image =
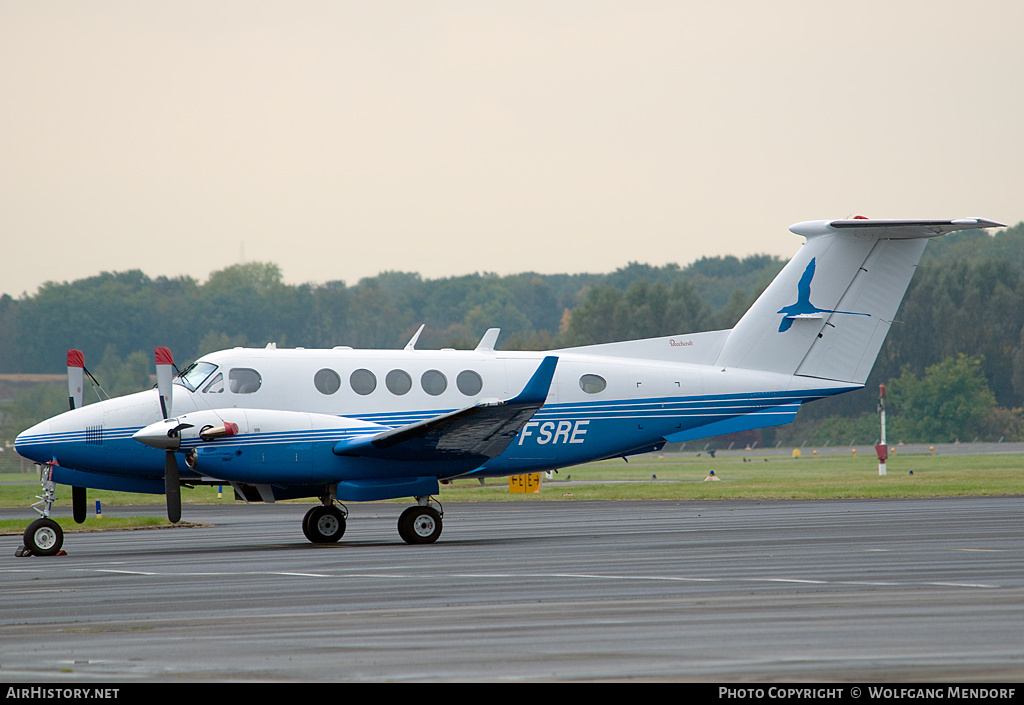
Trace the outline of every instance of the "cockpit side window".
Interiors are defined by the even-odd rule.
[[[221,393],[224,391],[223,374],[219,372],[213,376],[207,384],[202,388],[203,393]]]
[[[232,368],[229,372],[228,378],[230,391],[237,394],[250,394],[256,392],[260,387],[262,383],[262,379],[260,373],[254,369],[246,368]]]
[[[179,376],[174,379],[174,383],[179,384],[185,387],[191,392],[195,392],[203,383],[217,369],[217,365],[207,362],[200,361],[194,363],[185,369]]]

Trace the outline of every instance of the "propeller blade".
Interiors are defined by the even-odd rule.
[[[72,486],[72,494],[73,516],[75,522],[81,524],[87,519],[87,497],[86,488],[82,487]]]
[[[165,489],[168,519],[173,523],[177,523],[181,518],[181,490],[178,469],[174,452],[168,450],[165,455]]]
[[[166,420],[171,416],[172,410],[171,402],[172,398],[173,358],[169,349],[165,347],[158,347],[154,349],[157,375],[157,383],[162,417]],[[181,520],[181,487],[176,458],[173,450],[168,450],[165,454],[165,489],[168,519],[174,524]]]
[[[169,349],[165,347],[158,347],[154,349],[156,365],[158,390],[160,399],[162,415],[165,420],[171,416],[172,383],[173,375],[173,358]]]
[[[83,403],[84,361],[84,356],[81,351],[69,349],[67,352],[67,361],[68,393],[69,405],[71,410],[82,407]]]

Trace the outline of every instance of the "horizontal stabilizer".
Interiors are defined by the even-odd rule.
[[[427,461],[438,460],[467,460],[478,459],[482,462],[500,455],[523,427],[545,403],[552,381],[558,358],[554,356],[547,356],[518,396],[503,402],[486,402],[378,434],[368,439],[347,439],[336,444],[333,450],[336,455],[374,458],[378,459]]]
[[[908,239],[931,238],[957,231],[1000,227],[1004,224],[982,218],[966,218],[951,220],[876,220],[864,218],[827,221],[808,221],[792,225],[790,231],[809,238],[841,231],[853,234],[860,234],[881,239]]]
[[[963,230],[1005,227],[1004,224],[981,218],[966,218],[950,220],[875,220],[863,218],[847,219],[830,222],[832,228],[844,230],[860,230],[871,233],[874,237],[896,239],[929,238]]]

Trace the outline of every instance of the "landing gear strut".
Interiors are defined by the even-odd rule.
[[[443,512],[429,506],[430,498],[426,497],[416,497],[418,505],[407,509],[401,514],[398,523],[398,531],[400,536],[407,544],[423,544],[436,542],[441,533]]]
[[[42,517],[32,522],[25,531],[23,535],[24,545],[16,551],[16,556],[52,556],[60,552],[63,542],[63,533],[61,527],[53,520],[49,516],[53,503],[56,499],[55,489],[56,483],[52,481],[53,463],[40,464],[40,481],[42,488],[42,494],[36,496],[39,501],[30,506]]]
[[[317,544],[327,544],[336,542],[345,534],[347,511],[334,504],[334,500],[329,497],[322,499],[323,504],[309,510],[305,516],[302,523],[303,533],[310,542]]]

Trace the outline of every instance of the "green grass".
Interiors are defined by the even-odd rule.
[[[99,517],[95,516],[96,501],[100,500],[101,510],[113,506],[123,507],[140,506],[163,506],[164,496],[89,489],[88,494],[88,516],[84,524],[76,524],[71,517],[53,517],[65,533],[71,532],[160,528],[175,526],[196,526],[197,524],[184,522],[173,525],[163,516],[105,516]],[[38,515],[30,508],[42,491],[35,471],[27,473],[0,473],[0,507],[24,509],[25,519],[0,520],[0,535],[21,534]],[[227,486],[222,498],[217,498],[217,487],[182,488],[183,504],[235,504],[231,488]],[[57,499],[53,506],[57,508],[69,509],[71,505],[71,491],[67,486],[57,485]]]
[[[0,474],[0,507],[27,507],[36,502],[41,489],[36,472],[24,473]],[[96,500],[101,501],[101,507],[129,505],[160,505],[164,503],[164,496],[89,489],[88,494],[88,511],[93,514]],[[226,485],[222,498],[218,499],[216,487],[183,488],[182,492],[183,502],[203,504],[235,504],[230,486]],[[57,485],[55,507],[71,507],[71,492],[69,487]]]
[[[442,486],[439,498],[444,503],[466,501],[654,500],[761,499],[804,499],[1024,495],[1024,454],[950,455],[895,455],[888,460],[887,476],[879,476],[875,457],[837,455],[805,456],[799,459],[778,455],[721,455],[717,458],[681,454],[662,457],[651,455],[634,458],[628,464],[621,460],[605,461],[560,470],[552,480],[543,480],[540,494],[510,493],[507,478],[491,478],[483,486],[476,480],[464,479]],[[0,473],[0,507],[28,507],[40,491],[35,473]],[[90,490],[88,508],[93,528],[116,528],[113,518],[92,519],[97,499],[102,506],[163,505],[163,496]],[[219,499],[216,486],[182,490],[184,504],[236,504],[229,486]],[[70,490],[59,485],[57,507],[70,507]],[[168,524],[164,519],[142,518],[135,526]],[[89,530],[90,523],[79,526],[69,520],[65,530]],[[6,530],[23,530],[31,516]],[[704,481],[712,471],[720,480]]]
[[[856,458],[839,455],[796,459],[780,456],[756,456],[720,458],[646,457],[625,463],[620,459],[560,470],[553,481],[544,480],[540,494],[509,494],[507,484],[492,479],[484,488],[473,480],[459,480],[442,488],[441,501],[469,501],[523,499],[545,500],[574,499],[796,499],[1018,495],[1024,494],[1024,455],[998,455],[949,456],[909,455],[889,458],[886,476],[879,476],[876,458]],[[564,480],[569,475],[573,481],[602,481],[610,484],[570,484]],[[705,481],[712,470],[720,481]],[[622,479],[631,482],[611,484]]]
[[[53,517],[64,533],[127,530],[132,529],[165,528],[173,526],[166,518],[156,517],[99,517],[91,516],[82,524],[76,524],[72,518],[66,517]],[[22,534],[29,524],[37,517],[13,520],[0,520],[0,535]],[[194,523],[183,523],[176,526],[198,526]]]

